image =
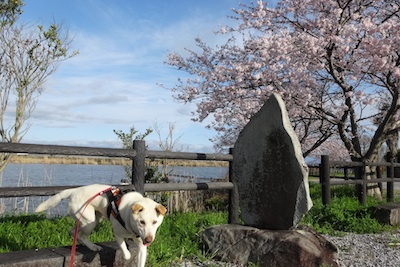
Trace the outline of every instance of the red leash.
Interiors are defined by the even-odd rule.
[[[72,245],[70,259],[70,267],[74,267],[75,258],[76,250],[76,246],[79,228],[80,222],[83,214],[86,208],[90,203],[92,201],[98,196],[103,194],[104,193],[113,189],[113,187],[109,187],[109,188],[99,192],[93,196],[88,200],[81,213],[76,225],[73,243]]]

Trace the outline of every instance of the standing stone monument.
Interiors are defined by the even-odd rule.
[[[296,266],[300,267],[321,266],[339,266],[337,254],[338,248],[324,237],[308,227],[302,227],[297,225],[303,216],[312,206],[308,185],[308,168],[303,159],[299,142],[292,128],[283,102],[279,95],[274,94],[244,128],[238,138],[233,151],[233,177],[234,187],[238,189],[242,220],[245,225],[238,225],[230,224],[211,227],[203,231],[203,240],[210,254],[217,259],[238,264],[245,264],[252,262],[262,266]]]
[[[308,179],[308,168],[303,158],[299,141],[291,126],[284,102],[279,95],[273,93],[258,113],[253,116],[250,121],[240,133],[233,150],[233,179],[239,190],[239,200],[241,211],[241,217],[245,225],[262,229],[277,230],[287,230],[297,225],[303,216],[313,205],[309,194]]]

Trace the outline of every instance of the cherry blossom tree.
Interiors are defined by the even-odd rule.
[[[223,45],[209,46],[198,37],[195,41],[196,49],[188,50],[187,57],[173,51],[167,57],[166,64],[188,74],[186,79],[179,79],[173,89],[175,98],[184,103],[195,103],[197,107],[193,114],[193,120],[202,121],[211,115],[215,119],[207,126],[213,128],[219,133],[214,140],[218,148],[231,146],[242,128],[253,114],[257,112],[271,93],[276,92],[282,96],[286,104],[292,124],[300,139],[304,156],[321,153],[327,150],[329,155],[344,149],[352,161],[375,161],[380,148],[387,139],[398,132],[400,125],[399,115],[400,43],[400,1],[374,0],[281,0],[272,8],[262,0],[233,10],[232,19],[238,25],[221,27],[216,33],[227,38]],[[371,137],[369,146],[362,145],[362,139],[366,133]]]

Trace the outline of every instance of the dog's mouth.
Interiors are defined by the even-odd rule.
[[[143,239],[142,238],[143,245],[147,247],[150,246],[153,240],[153,238],[149,236],[147,237]]]
[[[143,241],[143,245],[147,247],[151,245],[151,242],[149,242],[145,240]]]

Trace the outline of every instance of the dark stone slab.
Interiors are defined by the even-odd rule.
[[[251,119],[241,132],[235,144],[233,154],[233,178],[238,187],[240,200],[241,216],[244,224],[262,229],[269,229],[274,230],[278,229],[285,230],[296,226],[305,213],[313,206],[309,195],[308,180],[308,168],[302,156],[301,147],[297,137],[291,126],[284,103],[279,95],[273,94],[260,110]]]
[[[6,253],[0,253],[0,267],[68,267],[70,263],[71,247],[58,247],[60,248],[18,251]],[[132,254],[132,258],[129,261],[124,259],[121,251],[115,242],[107,242],[97,244],[103,247],[103,251],[95,252],[91,251],[87,247],[79,245],[77,247],[75,258],[75,267],[86,267],[109,266],[135,266],[136,262],[136,257],[137,251],[133,242],[129,242],[129,249]]]
[[[64,257],[55,253],[50,249],[43,249],[39,250],[28,250],[20,251],[5,253],[0,253],[0,266],[3,267],[26,267],[50,267],[63,266],[64,262]]]

